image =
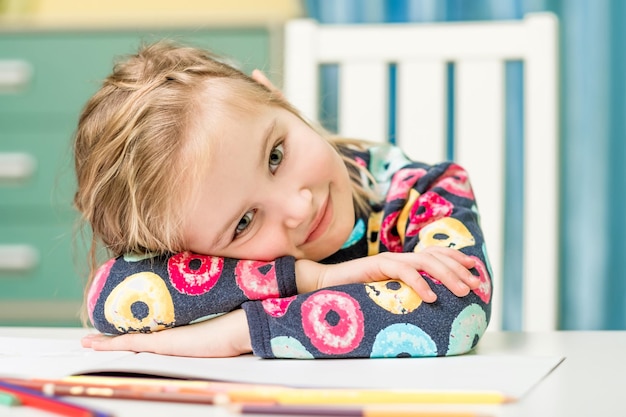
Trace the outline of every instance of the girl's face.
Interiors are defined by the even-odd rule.
[[[348,238],[355,221],[350,179],[348,171],[339,154],[316,132],[291,112],[275,106],[259,105],[250,112],[227,105],[212,122],[200,122],[200,132],[210,141],[210,154],[203,163],[207,167],[199,177],[198,195],[192,196],[184,206],[184,236],[187,249],[197,253],[242,259],[269,260],[288,255],[301,259],[320,260],[336,252]]]

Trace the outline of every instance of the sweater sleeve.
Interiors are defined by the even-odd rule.
[[[287,297],[296,294],[295,261],[293,257],[283,257],[271,262],[225,258],[200,255],[189,252],[145,257],[122,256],[108,261],[98,269],[87,294],[87,308],[92,325],[102,333],[119,334],[134,332],[150,332],[197,322],[224,314],[238,308],[246,301],[264,299],[270,297]]]
[[[381,184],[384,190],[384,202],[373,210],[365,221],[367,228],[363,235],[369,255],[385,252],[419,252],[429,246],[445,246],[460,250],[474,258],[477,265],[470,271],[481,280],[481,285],[464,297],[457,297],[437,280],[422,274],[437,296],[437,302],[425,304],[408,285],[396,280],[362,284],[349,284],[285,298],[271,298],[243,303],[247,315],[254,354],[263,357],[328,358],[422,356],[442,356],[463,354],[474,348],[486,330],[490,315],[491,291],[491,275],[476,204],[467,174],[461,167],[452,163],[444,163],[432,166],[407,161],[377,159],[377,166],[395,171],[385,173],[389,181]],[[372,172],[379,178],[385,177],[379,172]]]

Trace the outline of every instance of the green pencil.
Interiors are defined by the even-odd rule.
[[[0,405],[9,406],[13,406],[20,405],[21,403],[17,397],[9,393],[0,392]]]

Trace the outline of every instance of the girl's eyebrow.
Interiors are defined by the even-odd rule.
[[[262,138],[260,150],[260,158],[258,166],[263,170],[267,164],[268,158],[268,152],[270,149],[270,145],[277,123],[274,117],[264,132]],[[230,231],[239,221],[241,216],[237,214],[230,219],[230,220],[226,222],[224,227],[220,229],[216,237],[211,241],[211,248],[221,248],[231,242],[229,237],[225,242],[226,237],[231,235]]]

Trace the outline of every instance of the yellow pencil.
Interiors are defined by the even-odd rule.
[[[500,392],[486,391],[442,391],[388,390],[361,389],[357,390],[349,389],[300,389],[292,388],[278,389],[274,388],[260,389],[246,390],[228,390],[215,398],[216,403],[260,403],[297,404],[303,405],[310,404],[416,404],[421,403],[444,404],[498,404],[514,401]]]

